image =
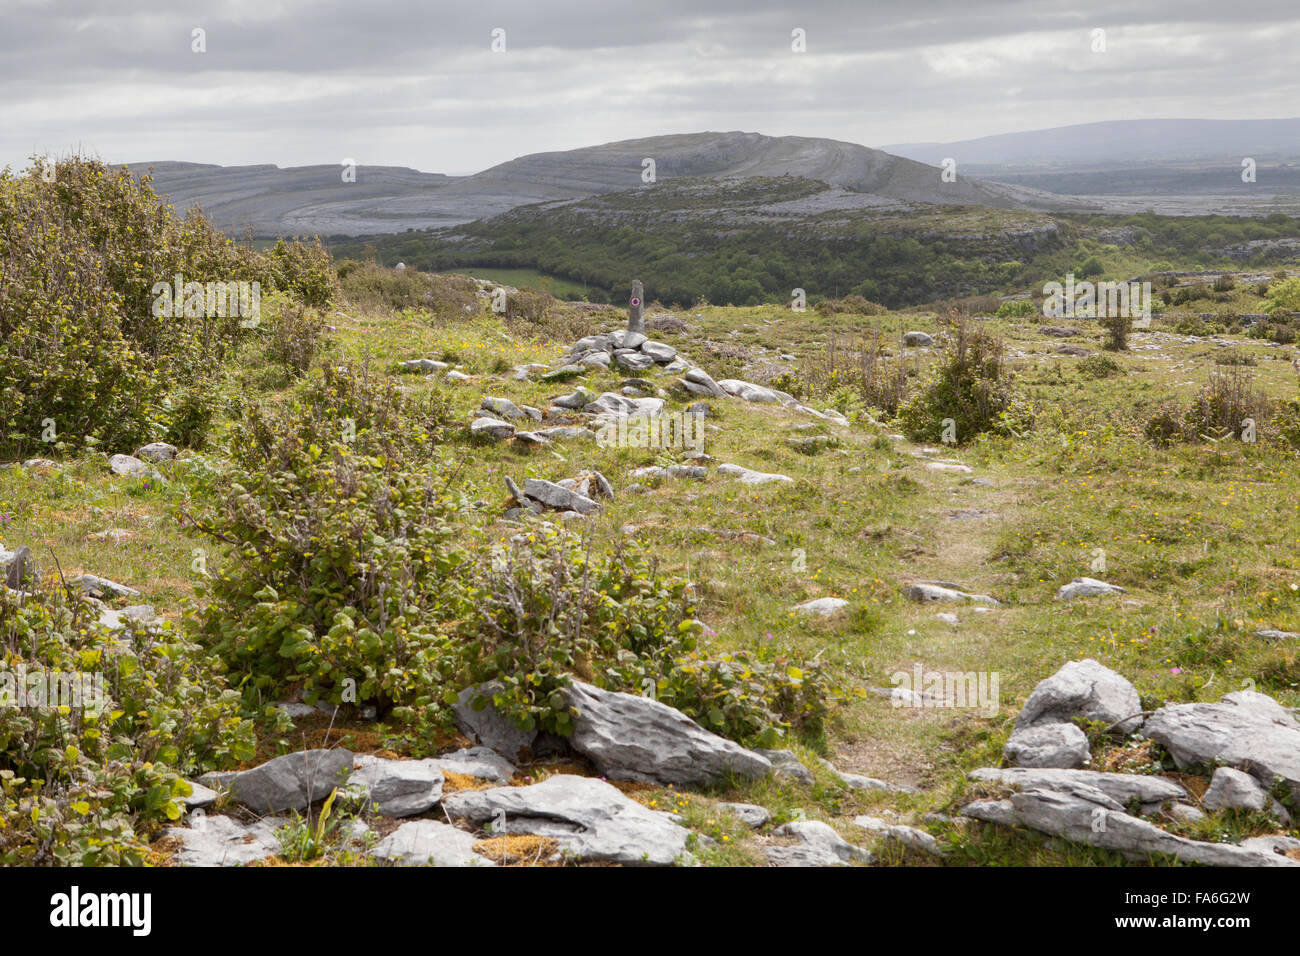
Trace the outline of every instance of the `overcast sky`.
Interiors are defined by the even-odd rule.
[[[0,0],[0,164],[24,165],[33,152],[80,150],[114,163],[172,159],[233,165],[359,162],[452,173],[472,172],[523,154],[666,133],[723,130],[829,137],[873,146],[910,141],[941,141],[1111,119],[1176,118],[1273,118],[1300,115],[1300,4],[1295,0],[1202,3],[1185,0],[1047,0],[818,0],[785,6],[754,0],[566,0],[462,0],[452,3],[405,0]],[[191,52],[195,27],[206,31],[206,53]],[[794,29],[806,31],[806,53],[791,50]],[[1092,52],[1095,29],[1105,29],[1105,52]],[[497,28],[504,30],[505,52],[490,49]]]

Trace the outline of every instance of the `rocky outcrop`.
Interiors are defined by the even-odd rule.
[[[679,711],[653,699],[600,689],[577,680],[560,692],[572,714],[573,732],[569,739],[570,747],[590,759],[603,773],[613,779],[688,786],[707,786],[721,783],[732,775],[751,778],[765,776],[773,771],[770,760],[704,729]]]
[[[556,840],[564,856],[581,861],[664,866],[678,862],[686,854],[688,831],[666,817],[635,802],[605,781],[559,773],[539,783],[528,786],[457,792],[444,797],[443,806],[450,818],[483,826],[492,824],[492,834],[530,834]]]

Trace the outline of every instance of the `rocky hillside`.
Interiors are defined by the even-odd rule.
[[[1083,208],[1079,202],[1034,189],[960,177],[953,183],[943,183],[937,168],[859,145],[827,139],[765,136],[757,133],[709,132],[644,138],[566,151],[526,155],[467,177],[452,177],[393,167],[358,167],[355,183],[343,183],[340,167],[318,166],[281,169],[273,166],[223,167],[171,162],[136,164],[136,170],[155,169],[155,185],[181,211],[200,204],[221,228],[235,233],[251,226],[256,235],[364,235],[448,226],[485,218],[523,205],[545,201],[577,199],[642,186],[643,159],[655,159],[657,182],[689,177],[719,179],[790,176],[818,180],[849,192],[890,200],[1028,209]]]

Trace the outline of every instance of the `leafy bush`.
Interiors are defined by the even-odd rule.
[[[1077,278],[1081,280],[1091,279],[1104,273],[1105,269],[1104,263],[1097,256],[1090,256],[1076,270]]]
[[[559,692],[574,674],[601,687],[657,697],[717,733],[753,746],[771,745],[791,734],[821,735],[832,692],[820,667],[774,654],[726,654],[711,660],[696,649],[701,627],[683,581],[659,575],[655,561],[634,545],[621,545],[610,551],[596,551],[568,531],[550,527],[518,537],[493,553],[474,589],[474,627],[465,637],[474,681],[498,681],[502,689],[493,696],[494,705],[520,728],[545,730],[565,735],[571,731],[571,719]],[[455,689],[448,689],[447,702],[455,701]]]
[[[70,442],[92,437],[116,450],[155,437],[167,393],[209,379],[245,332],[237,309],[208,307],[203,296],[192,303],[201,315],[176,315],[153,289],[161,283],[170,289],[178,276],[186,283],[259,283],[265,293],[279,289],[320,304],[328,301],[333,278],[324,248],[284,243],[265,256],[236,244],[216,231],[196,208],[180,220],[142,177],[74,157],[54,164],[54,181],[46,182],[35,167],[23,175],[0,171],[0,357],[0,392],[5,395],[7,428],[1,438],[15,453],[40,445],[47,418]]]
[[[1185,413],[1185,424],[1195,435],[1204,436],[1214,433],[1225,434],[1240,434],[1248,418],[1261,427],[1270,414],[1270,403],[1264,392],[1255,386],[1253,373],[1239,365],[1224,371],[1212,372],[1206,385],[1201,388]]]
[[[340,283],[329,254],[317,237],[310,242],[295,240],[287,244],[282,238],[263,258],[263,273],[270,288],[287,293],[309,307],[326,308],[334,302],[340,291]]]
[[[420,309],[437,315],[460,318],[479,314],[483,307],[479,298],[477,284],[467,276],[434,274],[410,268],[399,270],[387,268],[374,262],[346,260],[339,263],[337,270],[343,295],[356,307],[368,309],[386,308],[391,310]]]
[[[1104,348],[1115,351],[1127,350],[1127,338],[1131,329],[1132,319],[1128,316],[1116,314],[1114,315],[1105,315],[1101,318],[1100,323],[1106,331],[1107,338],[1104,344]]]
[[[1225,370],[1212,372],[1208,381],[1185,409],[1171,402],[1163,405],[1149,418],[1144,427],[1145,436],[1157,445],[1167,445],[1175,441],[1219,440],[1230,435],[1241,435],[1249,418],[1260,429],[1272,413],[1272,404],[1264,393],[1254,385],[1253,373],[1245,366],[1232,366]]]
[[[1080,374],[1086,378],[1093,379],[1101,379],[1124,374],[1124,368],[1113,359],[1108,356],[1100,354],[1093,354],[1079,361],[1077,368]]]
[[[446,620],[457,612],[459,552],[451,546],[452,532],[446,521],[454,509],[434,472],[413,469],[412,462],[427,454],[446,420],[440,398],[408,399],[387,379],[372,380],[362,368],[324,366],[323,381],[304,385],[306,395],[281,408],[250,408],[232,438],[234,468],[215,508],[193,519],[195,529],[231,546],[230,562],[200,591],[211,599],[195,620],[196,631],[234,667],[251,675],[243,685],[247,702],[256,705],[261,695],[300,681],[310,700],[324,697],[336,704],[355,689],[355,702],[374,701],[386,711],[399,703],[416,707],[429,703],[429,687],[449,677]]]
[[[161,825],[180,816],[179,798],[190,792],[182,778],[253,756],[252,725],[238,716],[238,695],[227,687],[216,660],[166,624],[152,633],[142,629],[110,634],[94,624],[98,612],[83,600],[70,604],[60,592],[40,592],[22,599],[0,590],[0,636],[7,647],[5,675],[74,673],[103,675],[101,706],[36,706],[0,708],[0,863],[7,865],[142,865],[150,835]]]
[[[1286,317],[1290,312],[1300,312],[1300,277],[1290,277],[1282,281],[1274,283],[1269,287],[1266,298],[1265,311],[1272,316]]]
[[[660,577],[656,564],[634,545],[621,545],[611,551],[594,551],[569,531],[549,527],[521,535],[480,562],[473,589],[474,625],[466,637],[473,682],[499,680],[505,689],[496,706],[519,726],[566,734],[571,731],[568,713],[557,692],[572,672],[600,686],[640,692],[650,688],[678,655],[693,651],[701,629],[682,581]],[[448,701],[454,700],[455,689],[449,689]]]
[[[1001,342],[981,329],[971,329],[959,319],[951,351],[929,373],[924,385],[898,411],[902,429],[913,441],[942,442],[945,434],[945,420],[953,420],[957,444],[964,443],[985,432],[1011,433],[1029,425],[1029,410],[1015,398],[1013,372],[1006,366]]]
[[[831,701],[837,696],[819,663],[797,662],[771,654],[751,654],[736,652],[710,659],[694,654],[675,660],[672,670],[657,682],[658,699],[686,713],[707,729],[752,747],[773,747],[793,735],[812,740],[823,738]]]
[[[1174,403],[1164,403],[1148,419],[1144,426],[1145,437],[1154,444],[1164,447],[1178,440],[1184,435],[1186,427],[1183,408]]]
[[[291,375],[302,375],[310,369],[320,349],[326,326],[323,318],[317,310],[285,297],[277,296],[271,307],[270,338],[266,347],[267,357]]]
[[[881,347],[881,336],[877,333],[857,340],[830,338],[824,351],[810,353],[801,359],[799,370],[787,383],[778,379],[777,387],[799,394],[808,393],[824,397],[828,404],[847,414],[850,409],[861,405],[882,410],[893,416],[908,392],[908,366],[901,357],[887,358]]]
[[[1040,311],[1031,299],[1015,299],[1000,303],[995,313],[996,318],[1031,318],[1039,315]]]

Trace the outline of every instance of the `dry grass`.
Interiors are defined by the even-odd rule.
[[[559,856],[560,845],[556,840],[532,835],[521,834],[489,838],[476,842],[473,849],[478,853],[503,866],[562,866]]]

